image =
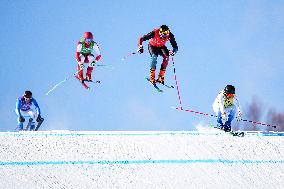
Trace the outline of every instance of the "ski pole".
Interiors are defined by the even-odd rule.
[[[103,67],[107,68],[114,69],[114,66],[110,65],[98,64],[94,65],[97,67]]]
[[[134,52],[130,53],[122,58],[121,60],[123,60],[123,61],[130,57],[131,56],[137,54],[137,52]]]
[[[172,63],[173,67],[174,77],[175,82],[177,91],[179,104],[180,104],[180,108],[183,109],[181,99],[180,92],[177,79],[175,66],[174,59],[172,56]]]
[[[214,117],[217,118],[218,116],[210,114],[205,113],[192,110],[180,108],[177,108],[173,107],[174,109],[187,112],[193,113],[201,115]],[[270,127],[270,126],[274,128],[278,127],[275,125],[268,124],[254,121],[246,120],[247,119],[242,119],[239,121],[248,122],[249,122],[253,124],[257,124],[259,125],[266,126]]]
[[[54,87],[47,92],[46,95],[48,95],[53,91],[59,86],[68,80],[72,77],[76,75],[77,73],[83,69],[82,67],[81,69],[75,72],[74,74],[70,75],[63,80],[54,85]]]

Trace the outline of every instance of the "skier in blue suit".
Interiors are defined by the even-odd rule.
[[[18,129],[21,130],[19,131],[24,130],[23,125],[26,119],[28,122],[32,122],[30,124],[30,128],[28,128],[26,129],[34,130],[36,121],[38,122],[43,121],[43,117],[42,119],[41,114],[40,108],[37,102],[32,96],[32,92],[30,91],[25,91],[23,96],[21,96],[17,99],[15,111],[18,117]]]

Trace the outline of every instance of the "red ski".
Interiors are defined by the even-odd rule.
[[[75,75],[75,78],[82,84],[85,89],[89,90],[90,88],[85,82],[81,82],[77,75]]]

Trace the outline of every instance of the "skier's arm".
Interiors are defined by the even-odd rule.
[[[178,49],[177,43],[173,34],[171,32],[170,34],[170,42],[173,48],[173,53],[175,53],[179,50]]]
[[[37,110],[38,115],[42,114],[41,113],[40,108],[37,102],[34,98],[32,98],[32,102],[35,106]]]
[[[76,59],[78,63],[81,62],[80,53],[82,48],[82,44],[80,43],[79,42],[76,48]]]
[[[97,60],[95,61],[99,61],[101,57],[101,55],[99,47],[97,43],[95,41],[94,43],[93,50],[95,51],[96,55],[97,55],[95,59]]]
[[[225,99],[223,94],[222,94],[219,96],[220,100],[220,110],[223,115],[225,112],[224,107],[224,103]]]
[[[16,114],[19,116],[21,116],[20,110],[21,108],[21,100],[19,99],[17,99],[16,106]]]
[[[155,36],[155,32],[153,31],[147,34],[142,36],[138,41],[138,46],[142,46],[143,41],[149,40],[150,39],[154,37]]]

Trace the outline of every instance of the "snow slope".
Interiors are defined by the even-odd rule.
[[[211,188],[284,188],[284,133],[247,133],[245,137],[235,137],[219,131],[184,131],[174,132],[136,131],[94,132],[50,131],[40,132],[4,132],[0,133],[0,189],[25,188],[29,189],[40,188],[130,188]]]

